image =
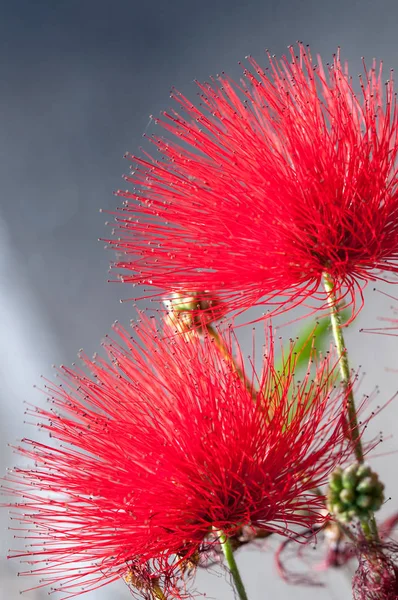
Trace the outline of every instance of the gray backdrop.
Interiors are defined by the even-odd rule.
[[[155,130],[148,116],[170,105],[169,90],[172,85],[194,98],[196,93],[193,78],[204,79],[223,70],[237,77],[241,74],[237,62],[249,53],[265,63],[264,48],[280,55],[298,39],[310,44],[314,53],[320,52],[326,62],[339,44],[354,76],[361,68],[360,56],[383,58],[387,69],[398,66],[397,42],[398,8],[396,0],[369,1],[275,0],[203,0],[199,3],[177,0],[125,1],[85,0],[1,0],[0,5],[0,184],[0,327],[1,471],[18,460],[6,444],[33,432],[23,423],[24,401],[39,403],[44,399],[31,388],[41,374],[50,376],[52,363],[71,363],[82,345],[89,355],[99,348],[100,340],[116,317],[126,323],[133,314],[132,304],[119,304],[119,298],[131,295],[127,288],[106,283],[110,252],[105,252],[96,238],[108,234],[98,208],[113,209],[118,202],[111,192],[123,184],[121,175],[129,166],[121,159],[125,150],[135,151],[142,142],[142,132]],[[362,364],[367,374],[361,390],[368,393],[379,383],[381,404],[393,394],[398,385],[397,367],[397,339],[360,334],[358,328],[375,326],[377,316],[391,314],[391,301],[369,288],[366,308],[347,336],[355,366]],[[349,599],[349,580],[343,572],[327,574],[332,585],[320,591],[289,587],[276,576],[271,554],[245,550],[238,557],[251,600],[279,597]],[[387,439],[377,452],[387,454],[375,460],[392,499],[383,510],[387,516],[398,506],[396,483],[397,438],[393,437],[398,409],[394,403],[372,424],[373,432],[382,431]],[[7,531],[8,521],[5,509],[1,513],[1,599],[14,600],[33,582],[16,578],[19,565],[4,558],[10,546],[22,545]],[[211,575],[198,574],[198,589],[207,592],[209,598],[233,598],[222,572]],[[86,596],[87,600],[130,597],[122,582]],[[251,331],[239,331],[249,353]],[[26,593],[26,599],[46,597],[46,590]]]

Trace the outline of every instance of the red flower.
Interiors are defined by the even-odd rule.
[[[34,460],[34,466],[14,468],[6,491],[21,496],[20,502],[11,505],[18,520],[29,527],[25,534],[31,545],[14,555],[25,557],[44,581],[72,596],[123,576],[149,593],[151,584],[171,586],[170,579],[177,571],[177,561],[183,571],[204,550],[213,532],[222,530],[231,537],[244,526],[288,534],[295,525],[311,528],[325,522],[324,498],[314,493],[314,488],[325,483],[331,470],[351,451],[344,432],[344,393],[334,389],[334,369],[326,358],[318,364],[313,379],[309,371],[300,382],[294,380],[294,353],[287,357],[283,373],[274,369],[273,339],[269,337],[257,393],[246,388],[211,339],[170,335],[172,330],[156,331],[153,321],[136,327],[140,342],[129,337],[127,331],[115,326],[123,344],[109,340],[104,343],[109,359],[96,358],[94,362],[84,359],[93,376],[89,377],[81,370],[62,367],[63,384],[59,387],[49,385],[51,408],[32,410],[42,429],[61,444],[25,439],[19,453]],[[173,581],[173,596],[181,595]]]
[[[353,597],[354,600],[398,600],[398,546],[395,542],[386,543],[370,544],[365,541],[359,549],[360,553],[358,557],[359,564],[352,581]]]
[[[122,280],[159,288],[163,291],[208,292],[218,294],[231,311],[264,304],[276,311],[284,310],[286,303],[296,304],[313,299],[312,307],[326,306],[321,277],[326,271],[335,282],[338,300],[345,296],[353,305],[368,281],[381,278],[381,271],[398,272],[397,112],[392,79],[384,86],[376,63],[360,82],[361,90],[359,97],[355,95],[347,69],[341,65],[339,53],[325,72],[321,64],[315,65],[308,51],[300,45],[298,58],[290,48],[290,62],[285,56],[280,62],[270,57],[270,69],[262,70],[251,57],[249,62],[253,70],[244,69],[244,81],[237,83],[223,74],[209,83],[199,84],[201,104],[198,108],[179,92],[171,93],[181,112],[167,111],[158,122],[171,135],[170,139],[154,136],[150,139],[161,156],[141,158],[129,155],[136,169],[126,180],[137,187],[132,191],[118,191],[127,201],[117,216],[117,239],[109,243],[120,252],[116,268],[123,271]]]

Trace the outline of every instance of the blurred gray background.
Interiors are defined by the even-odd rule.
[[[203,0],[197,3],[180,0],[68,0],[0,1],[0,348],[1,472],[18,460],[6,444],[33,432],[24,422],[24,401],[40,403],[44,398],[32,388],[42,374],[51,377],[51,363],[72,363],[80,346],[90,354],[99,348],[100,341],[116,318],[127,324],[135,312],[131,303],[120,304],[118,299],[132,295],[128,288],[106,283],[110,252],[104,251],[97,238],[109,235],[99,208],[114,210],[118,203],[111,192],[123,185],[121,175],[129,169],[122,157],[125,150],[137,151],[143,132],[155,130],[148,116],[170,106],[169,89],[173,85],[194,99],[196,94],[193,78],[201,80],[222,70],[238,78],[242,72],[236,63],[249,53],[265,64],[264,48],[279,56],[298,39],[306,43],[327,62],[339,44],[354,76],[362,68],[360,57],[384,59],[386,70],[398,66],[398,1],[311,0]],[[392,302],[370,286],[366,296],[366,308],[347,336],[354,366],[362,365],[366,373],[361,392],[368,393],[380,385],[379,403],[387,401],[398,387],[398,338],[360,334],[359,328],[377,326],[377,317],[392,315]],[[349,599],[349,579],[343,571],[324,576],[329,585],[323,589],[291,588],[276,576],[271,553],[245,550],[238,557],[251,600],[279,597]],[[398,508],[396,468],[398,443],[395,433],[398,410],[396,401],[372,425],[373,434],[382,429],[385,439],[374,462],[387,484],[387,495],[393,497],[382,510],[386,516]],[[22,545],[9,534],[7,511],[1,511],[1,600],[17,600],[20,591],[38,582],[17,579],[18,563],[4,559],[9,547]],[[233,598],[223,573],[198,575],[197,588],[211,599]],[[89,600],[129,598],[127,587],[121,582],[85,596]],[[239,333],[249,353],[252,334],[250,328]],[[26,592],[27,600],[47,597],[47,590]],[[390,287],[391,294],[398,296],[398,288]],[[290,335],[293,328],[284,328],[284,335]]]

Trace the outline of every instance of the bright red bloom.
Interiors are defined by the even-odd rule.
[[[52,407],[32,411],[43,429],[62,445],[25,439],[19,453],[35,460],[35,466],[14,469],[8,477],[7,491],[21,496],[21,502],[13,505],[17,520],[30,528],[25,534],[31,545],[14,555],[26,557],[35,572],[44,577],[44,581],[72,596],[125,575],[133,582],[151,582],[152,573],[163,576],[162,585],[176,572],[176,560],[195,560],[212,532],[221,530],[231,536],[246,525],[287,535],[294,524],[308,528],[325,523],[324,499],[312,490],[325,483],[330,472],[350,451],[344,424],[345,393],[334,388],[335,375],[327,357],[318,364],[314,377],[308,372],[299,383],[294,381],[294,354],[287,356],[283,373],[274,371],[273,339],[269,337],[257,393],[247,388],[209,338],[175,336],[167,329],[160,333],[150,321],[136,327],[138,342],[116,325],[122,345],[109,339],[104,343],[109,359],[84,360],[93,375],[89,378],[84,371],[62,367],[63,387],[48,385]],[[182,594],[173,588],[174,598]]]
[[[347,69],[341,64],[339,53],[325,72],[321,64],[315,65],[307,49],[300,45],[298,58],[290,49],[290,61],[285,56],[280,62],[270,57],[271,67],[263,71],[251,57],[249,62],[253,70],[245,69],[243,80],[238,84],[223,74],[209,83],[199,84],[201,105],[197,107],[180,93],[172,92],[181,112],[167,111],[158,122],[171,135],[170,139],[154,136],[150,139],[161,156],[142,158],[129,155],[136,169],[126,180],[137,187],[132,191],[118,191],[127,201],[117,216],[117,239],[109,242],[120,252],[116,268],[124,271],[123,281],[158,287],[163,291],[208,291],[219,295],[232,311],[264,304],[279,312],[288,303],[299,304],[312,298],[314,307],[326,305],[321,276],[327,271],[335,282],[338,299],[345,297],[354,304],[367,282],[381,277],[380,271],[398,272],[398,208],[397,133],[398,117],[392,79],[384,87],[381,71],[376,65],[360,79],[361,93],[356,97]]]

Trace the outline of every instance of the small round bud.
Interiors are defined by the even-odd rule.
[[[207,291],[202,292],[175,292],[167,299],[163,301],[168,311],[168,318],[177,328],[182,333],[186,333],[194,329],[200,331],[202,327],[220,319],[225,312],[223,303],[213,294]]]
[[[343,488],[339,495],[340,500],[345,504],[347,505],[352,504],[355,502],[355,493],[353,489],[351,489]]]
[[[342,486],[342,469],[339,467],[331,474],[329,482],[329,486],[331,490],[339,492],[341,490]]]
[[[370,477],[366,477],[360,481],[356,488],[359,493],[369,493],[373,489],[375,485],[375,481],[373,477],[369,476]]]
[[[369,495],[361,494],[357,496],[356,501],[357,506],[364,509],[370,509],[373,503],[373,498]]]
[[[329,482],[329,488],[327,496],[327,509],[342,522],[348,522],[355,518],[363,520],[367,519],[371,513],[379,509],[384,501],[384,486],[379,480],[377,474],[373,472],[369,466],[357,463],[355,463],[344,469],[338,468],[330,475]]]
[[[372,471],[370,467],[369,466],[365,464],[361,464],[358,468],[357,470],[357,474],[358,478],[362,480],[363,479],[372,475]]]
[[[344,488],[354,490],[358,482],[357,469],[357,463],[353,463],[355,464],[351,465],[344,470],[342,474],[342,484]]]

